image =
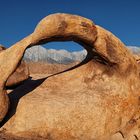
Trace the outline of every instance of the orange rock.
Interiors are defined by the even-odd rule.
[[[1,70],[0,75],[2,77],[0,81],[1,85],[1,96],[6,97],[4,93],[4,83],[10,74],[14,71],[22,57],[26,48],[35,45],[49,42],[50,41],[63,41],[72,40],[81,44],[88,52],[86,59],[80,64],[70,70],[57,75],[51,76],[45,80],[29,81],[16,90],[12,92],[11,98],[13,103],[18,101],[13,97],[19,93],[23,96],[17,104],[16,112],[1,129],[5,129],[5,133],[17,136],[31,138],[39,138],[59,140],[59,139],[64,140],[94,140],[92,139],[101,140],[119,138],[139,137],[138,125],[139,123],[139,104],[140,82],[138,65],[133,55],[129,52],[121,41],[110,32],[96,25],[91,21],[85,18],[78,16],[66,14],[53,14],[43,19],[37,26],[34,32],[2,53],[0,53],[0,66]],[[3,118],[7,109],[8,101],[1,98],[0,107],[0,117]],[[7,59],[7,64],[3,63]],[[31,94],[24,95],[29,92]],[[117,132],[120,132],[119,136]]]
[[[22,60],[15,71],[8,79],[6,83],[6,86],[9,87],[15,86],[19,84],[25,80],[29,78],[29,72],[28,67],[24,61]],[[0,52],[6,49],[6,48],[0,45]]]

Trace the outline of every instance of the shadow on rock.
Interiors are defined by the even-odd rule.
[[[40,85],[47,79],[46,77],[41,79],[36,80],[32,80],[31,76],[29,79],[25,81],[22,85],[16,88],[11,92],[8,94],[10,101],[10,107],[9,111],[4,120],[0,123],[0,127],[1,127],[15,114],[18,103],[20,99],[21,98],[32,91]]]
[[[17,87],[11,92],[8,94],[10,101],[10,106],[9,111],[4,120],[0,123],[0,127],[1,127],[16,113],[16,109],[19,101],[20,99],[21,98],[35,89],[39,86],[48,78],[62,73],[70,71],[79,67],[85,64],[91,60],[93,56],[92,55],[88,53],[86,57],[83,61],[76,65],[68,69],[61,72],[56,73],[51,75],[47,77],[42,78],[42,79],[35,80],[31,79],[33,78],[31,77],[23,82],[23,84]]]

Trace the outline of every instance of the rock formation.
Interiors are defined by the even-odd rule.
[[[6,87],[11,87],[15,86],[19,84],[23,81],[29,78],[29,72],[28,67],[24,61],[20,61],[22,62],[19,62],[18,66],[14,73],[9,77],[6,83]],[[4,46],[0,45],[0,52],[6,49]]]
[[[5,83],[10,75],[14,72],[25,51],[25,49],[34,45],[38,45],[52,41],[65,41],[72,40],[82,45],[88,52],[86,59],[78,65],[68,71],[49,77],[39,86],[27,95],[21,98],[17,106],[15,113],[1,129],[6,133],[25,138],[37,138],[59,140],[90,140],[97,139],[95,140],[116,139],[126,139],[128,140],[140,138],[139,125],[139,120],[140,116],[139,111],[139,104],[140,82],[138,65],[135,58],[120,40],[111,33],[95,24],[90,20],[79,16],[66,14],[54,14],[46,17],[39,23],[33,33],[11,47],[0,54],[0,119],[2,121],[8,110],[9,101],[5,93]],[[18,90],[19,94],[26,91]]]

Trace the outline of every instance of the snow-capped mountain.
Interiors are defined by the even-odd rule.
[[[128,47],[130,50],[131,51],[135,54],[138,55],[140,55],[140,47],[134,46],[128,46]]]
[[[25,60],[28,61],[38,62],[42,61],[44,62],[53,63],[66,64],[77,61],[81,61],[85,58],[87,53],[86,50],[77,51],[73,52],[70,52],[66,50],[59,50],[51,49],[47,49],[39,45],[37,46],[35,46],[26,50],[24,57]],[[133,53],[138,55],[139,54],[140,56],[140,47],[132,46],[128,46],[128,50],[129,48]]]
[[[37,46],[35,46],[26,50],[24,57],[24,60],[29,61],[39,62],[40,61],[52,63],[59,63],[66,64],[77,61],[81,61],[85,58],[87,53],[86,50],[79,51],[75,52],[70,52],[66,50],[59,50],[51,49],[47,49],[39,45]]]

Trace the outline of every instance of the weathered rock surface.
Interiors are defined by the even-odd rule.
[[[29,70],[27,64],[23,61],[21,61],[20,65],[19,65],[14,73],[9,77],[7,83],[6,81],[6,86],[9,87],[15,86],[18,85],[25,80],[29,78]]]
[[[9,77],[6,83],[7,88],[8,87],[12,87],[15,86],[19,84],[25,80],[29,78],[29,71],[28,67],[24,61],[21,61],[18,66],[14,73]],[[6,48],[0,45],[0,52],[6,49]]]
[[[8,59],[10,64],[9,70],[1,72],[2,80],[0,80],[1,86],[0,98],[2,102],[0,105],[1,118],[5,117],[4,109],[5,113],[7,110],[6,106],[8,102],[1,98],[1,96],[5,98],[3,82],[14,71],[19,61],[22,57],[26,48],[35,45],[51,41],[62,40],[60,41],[72,40],[81,44],[88,52],[86,59],[81,63],[68,71],[55,75],[50,76],[45,79],[27,81],[26,83],[9,94],[11,102],[11,109],[4,121],[6,122],[1,129],[6,133],[25,138],[37,138],[59,140],[94,140],[125,139],[130,140],[140,138],[139,121],[140,121],[139,104],[140,82],[138,65],[135,58],[127,49],[121,41],[110,32],[96,25],[94,25],[92,21],[78,16],[66,14],[54,14],[43,19],[37,26],[33,33],[7,50],[1,55],[0,53],[0,67],[2,71],[4,66],[8,66],[2,63],[2,60]],[[2,72],[6,74],[2,77]],[[13,55],[14,52],[17,56]]]

